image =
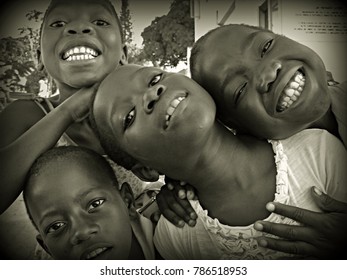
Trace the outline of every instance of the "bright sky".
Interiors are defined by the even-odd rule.
[[[141,34],[145,27],[149,26],[155,17],[159,17],[168,13],[169,11],[171,0],[149,0],[151,1],[145,0],[129,0],[129,11],[130,9],[133,25],[133,36],[134,42],[140,47],[142,43],[142,39]]]
[[[30,11],[35,9],[44,12],[50,0],[7,0],[5,1],[1,1],[0,8],[0,38],[9,36],[16,37],[19,35],[18,28],[25,26],[30,26],[31,22],[27,21],[25,14]],[[133,24],[133,40],[136,45],[141,46],[142,42],[141,32],[143,31],[145,27],[149,26],[155,17],[167,14],[169,10],[171,1],[169,0],[129,0],[129,8]],[[118,13],[120,10],[121,0],[111,0],[115,6]]]

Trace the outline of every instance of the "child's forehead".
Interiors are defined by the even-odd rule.
[[[128,65],[124,65],[114,70],[107,78],[103,80],[102,84],[105,84],[114,88],[115,84],[121,83],[130,88],[133,84],[134,83],[129,83],[129,80],[136,79],[140,78],[141,79],[156,71],[156,72],[160,71],[156,68],[152,67],[145,67],[137,65],[129,64]]]
[[[237,41],[244,40],[248,34],[257,34],[266,31],[250,26],[236,25],[234,26],[226,27],[216,31],[212,37],[211,35],[211,40],[230,40]]]
[[[111,15],[114,15],[116,18],[116,13],[114,8],[111,3],[107,0],[76,0],[72,1],[68,0],[52,0],[46,12],[46,17],[52,14],[60,13],[65,12],[73,7],[75,7],[78,9],[82,8],[85,6],[89,5],[93,5],[94,7],[93,13],[94,12],[99,12],[97,11],[107,12]]]
[[[242,56],[243,51],[257,38],[261,38],[265,36],[265,34],[271,34],[273,32],[252,26],[236,25],[234,26],[227,26],[223,28],[218,29],[208,37],[204,44],[203,50],[203,54],[207,59],[208,57],[207,53],[215,53],[219,57],[224,57],[218,55],[221,53],[226,54],[238,57],[241,53]]]

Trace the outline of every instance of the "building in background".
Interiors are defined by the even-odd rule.
[[[347,9],[343,2],[344,1],[332,0],[229,0],[191,0],[191,15],[194,19],[195,23],[195,41],[210,30],[223,25],[234,23],[241,23],[259,26],[269,29],[276,33],[284,35],[310,47],[320,55],[325,63],[327,69],[333,73],[334,78],[338,81],[347,81]]]

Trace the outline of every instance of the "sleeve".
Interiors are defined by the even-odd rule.
[[[347,118],[347,81],[346,81],[342,83],[334,86],[329,87],[331,98],[331,108],[334,115],[338,124],[338,130],[341,138],[345,146],[346,149],[347,147],[347,122],[346,124]]]
[[[347,202],[347,153],[345,148],[342,144],[340,140],[335,137],[327,132],[325,132],[322,141],[322,147],[321,149],[323,157],[321,162],[325,163],[324,169],[323,166],[321,171],[325,170],[326,177],[325,192],[332,197],[340,201]]]
[[[183,228],[179,228],[170,223],[165,217],[161,216],[156,227],[154,235],[154,244],[156,248],[162,257],[167,260],[179,260],[190,259],[186,250],[188,244],[185,244],[190,241],[188,238],[184,238],[184,235],[190,234],[188,233],[190,232],[184,229],[188,226],[186,224]]]
[[[300,145],[296,147],[302,157],[301,168],[310,168],[317,180],[312,186],[320,184],[323,192],[340,201],[347,202],[347,153],[345,147],[339,139],[325,130],[317,129],[308,129],[299,134],[304,137],[299,140]],[[310,176],[309,171],[308,170],[306,176]]]
[[[284,142],[289,163],[291,177],[291,196],[293,205],[315,211],[320,210],[310,195],[310,190],[313,185],[333,198],[343,202],[347,202],[347,152],[341,141],[336,137],[325,130],[319,129],[306,129],[283,141]]]

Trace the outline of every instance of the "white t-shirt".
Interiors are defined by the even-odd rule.
[[[318,129],[307,129],[285,140],[277,141],[269,141],[272,145],[274,151],[277,170],[276,183],[276,192],[274,201],[307,209],[314,211],[321,212],[313,200],[310,193],[311,186],[315,186],[332,197],[341,201],[347,202],[347,161],[346,150],[342,144],[337,138],[326,131]],[[253,224],[246,226],[230,226],[222,224],[219,221],[208,216],[208,211],[203,209],[198,201],[190,201],[198,216],[196,227],[190,227],[186,225],[182,228],[175,227],[163,217],[159,220],[155,233],[154,240],[156,248],[164,259],[267,259],[298,258],[295,256],[258,246],[255,238],[264,235],[270,235],[254,230]],[[272,213],[265,221],[288,224],[297,224],[296,222],[288,218]],[[247,211],[247,209],[240,209],[240,211]]]

